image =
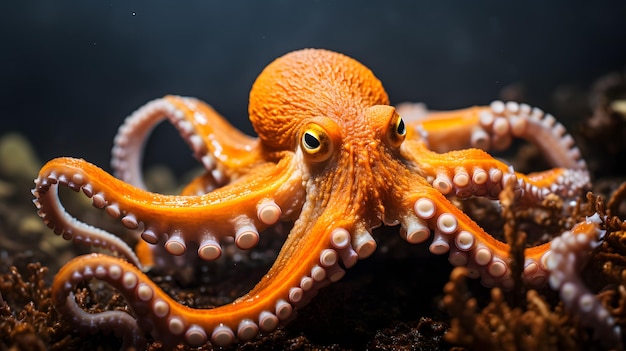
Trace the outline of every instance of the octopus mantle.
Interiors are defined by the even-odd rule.
[[[490,105],[446,112],[417,111],[408,107],[399,113],[390,103],[380,81],[364,65],[339,53],[309,49],[291,52],[268,65],[254,83],[250,94],[249,117],[259,138],[240,133],[209,106],[193,98],[169,96],[149,102],[126,119],[115,139],[112,162],[116,177],[81,159],[55,158],[41,169],[33,191],[40,216],[55,233],[67,239],[108,249],[118,255],[92,254],[71,259],[55,276],[52,295],[57,309],[78,331],[115,331],[123,335],[125,346],[143,347],[147,333],[167,346],[185,343],[195,346],[210,342],[220,346],[253,338],[261,332],[272,331],[323,286],[341,279],[346,270],[373,253],[377,245],[370,232],[377,226],[399,224],[401,236],[412,245],[427,242],[433,254],[448,253],[451,264],[468,267],[471,276],[479,278],[485,286],[513,286],[507,245],[493,238],[450,201],[454,198],[483,197],[495,200],[506,185],[514,188],[517,206],[535,206],[552,193],[569,200],[579,195],[590,181],[586,166],[572,139],[554,117],[526,104],[495,102]],[[264,231],[286,221],[293,225],[271,269],[251,291],[225,306],[204,310],[185,307],[167,295],[141,271],[153,266],[162,266],[193,255],[209,262],[221,257],[224,243],[232,240],[239,249],[253,249]],[[526,249],[523,276],[532,286],[549,282],[578,313],[591,315],[602,309],[581,284],[562,272],[568,251],[593,246],[600,234],[596,219],[590,219],[565,232],[558,245],[547,243]],[[181,195],[162,195],[145,190],[140,164],[143,145],[153,126],[166,119],[176,127],[206,171],[184,188]],[[117,236],[77,220],[65,211],[58,196],[59,184],[85,194],[98,207],[140,235],[141,239],[136,252]],[[123,294],[133,314],[116,310],[92,315],[78,307],[73,292],[78,283],[95,278],[106,282]],[[515,137],[537,144],[555,169],[527,175],[517,172],[485,151],[506,149]],[[618,338],[619,332],[612,320],[593,315],[592,323],[605,325]]]

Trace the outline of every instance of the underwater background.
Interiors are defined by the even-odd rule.
[[[0,18],[0,132],[19,131],[28,137],[43,160],[59,156],[84,157],[107,170],[113,137],[124,118],[147,101],[169,94],[195,96],[210,104],[242,130],[254,133],[247,119],[248,92],[258,73],[275,58],[295,49],[310,47],[325,48],[344,53],[364,63],[381,79],[393,103],[419,100],[434,109],[449,109],[487,103],[500,97],[504,87],[520,88],[527,102],[554,114],[568,126],[570,117],[555,112],[554,93],[560,88],[585,90],[599,75],[623,68],[626,61],[626,2],[605,0],[592,2],[548,1],[507,2],[485,1],[270,1],[14,1],[3,4]],[[187,148],[171,129],[149,147],[147,163],[154,157],[176,167],[194,165]]]
[[[11,308],[0,309],[0,350],[12,347],[26,349],[87,349],[90,345],[115,350],[120,341],[107,335],[81,340],[63,328],[41,335],[37,326],[55,324],[56,316],[41,322],[39,312],[53,309],[43,292],[15,287],[43,285],[44,292],[59,266],[86,250],[52,234],[36,214],[30,191],[41,163],[60,156],[80,157],[110,172],[110,152],[117,129],[128,115],[147,102],[167,94],[194,96],[210,104],[240,130],[254,134],[247,117],[248,95],[253,81],[269,62],[290,51],[307,47],[325,48],[347,54],[368,66],[383,83],[393,104],[409,101],[426,103],[430,109],[445,110],[487,104],[496,99],[523,101],[553,114],[574,136],[592,173],[595,194],[607,196],[626,180],[626,108],[607,117],[603,108],[616,101],[626,101],[626,1],[575,2],[566,0],[513,2],[497,1],[284,1],[34,1],[10,1],[0,6],[0,292]],[[452,268],[446,256],[428,255],[426,245],[408,246],[396,234],[381,237],[380,250],[348,271],[343,281],[328,287],[301,312],[295,321],[262,339],[230,348],[253,349],[271,346],[287,349],[452,349],[456,345],[442,341],[451,319],[440,303]],[[180,177],[199,164],[173,127],[166,123],[156,129],[147,146],[145,165],[166,164]],[[562,330],[580,350],[595,343],[590,333],[570,334],[571,320]],[[493,300],[489,290],[470,280],[467,288],[483,307]],[[14,327],[25,320],[36,338],[21,342]],[[558,302],[557,294],[545,288],[542,296],[554,309]],[[31,296],[45,296],[24,312]],[[32,268],[35,261],[50,271]],[[626,308],[618,315],[626,322]]]

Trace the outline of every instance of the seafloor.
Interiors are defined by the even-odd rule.
[[[380,247],[373,256],[360,262],[339,282],[322,289],[312,302],[297,312],[297,317],[276,331],[225,349],[351,350],[356,349],[387,350],[523,350],[602,350],[603,346],[588,329],[581,327],[577,318],[564,311],[557,294],[548,287],[533,290],[521,285],[508,292],[482,287],[478,281],[462,279],[461,270],[454,270],[445,256],[434,256],[428,253],[427,245],[412,246],[401,240],[395,227],[375,232]],[[27,139],[17,134],[4,134],[0,141],[0,350],[99,350],[118,349],[121,343],[117,338],[105,334],[83,335],[74,333],[55,311],[50,298],[50,283],[56,271],[69,259],[88,251],[54,235],[37,216],[30,192],[37,172],[42,163],[33,152]],[[579,145],[591,171],[593,187],[590,194],[581,194],[580,210],[570,218],[557,218],[558,201],[542,204],[533,216],[516,214],[509,221],[499,220],[500,214],[480,209],[482,203],[469,201],[463,205],[489,232],[500,234],[507,225],[515,227],[517,221],[552,223],[573,223],[581,216],[597,210],[613,218],[605,224],[606,241],[594,251],[582,273],[586,283],[601,299],[622,329],[626,329],[626,237],[621,220],[626,219],[625,189],[620,187],[626,180],[626,77],[622,72],[601,77],[588,92],[555,92],[557,118],[561,112],[574,122],[566,124]],[[270,235],[250,254],[237,254],[214,266],[205,266],[190,272],[150,272],[151,277],[179,301],[187,305],[203,308],[220,305],[240,295],[252,286],[265,271],[280,247],[281,234]],[[77,293],[78,300],[91,311],[125,308],[123,299],[105,287],[93,283],[82,287]],[[115,232],[128,234],[80,198],[62,194],[70,211],[84,220]],[[539,156],[533,146],[521,145],[510,158],[517,170],[529,171]],[[154,189],[175,189],[166,169],[160,168],[147,173]],[[513,89],[503,92],[518,99],[525,99]],[[153,342],[147,347],[152,350],[163,349],[159,343]],[[200,349],[213,349],[210,344]]]

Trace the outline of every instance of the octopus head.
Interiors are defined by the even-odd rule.
[[[250,119],[264,147],[272,151],[290,150],[295,151],[299,146],[311,162],[320,162],[329,158],[342,140],[364,136],[368,138],[376,137],[372,132],[386,134],[382,137],[399,138],[396,132],[388,134],[386,130],[389,123],[397,124],[395,130],[404,128],[393,107],[388,106],[388,97],[381,83],[368,68],[355,60],[344,55],[326,50],[312,49],[305,49],[286,54],[268,65],[259,76],[251,89],[249,111]]]

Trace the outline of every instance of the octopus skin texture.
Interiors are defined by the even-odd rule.
[[[366,66],[342,54],[314,48],[287,53],[267,66],[252,85],[249,102],[249,116],[258,137],[248,136],[238,131],[209,106],[193,98],[169,96],[150,102],[129,116],[119,130],[113,150],[114,176],[82,159],[56,158],[41,168],[33,192],[39,215],[54,232],[69,240],[106,248],[118,255],[90,254],[70,260],[55,276],[52,295],[57,309],[78,331],[115,331],[127,346],[143,347],[148,334],[168,347],[182,343],[197,346],[210,342],[218,346],[251,339],[260,333],[274,330],[312,297],[318,289],[343,278],[346,270],[373,253],[377,245],[371,230],[382,225],[399,225],[401,236],[412,245],[427,242],[433,254],[448,254],[451,264],[468,267],[471,275],[487,286],[512,287],[508,247],[487,233],[451,201],[455,198],[483,197],[495,200],[506,184],[512,183],[519,206],[535,206],[551,193],[571,200],[590,184],[586,165],[572,139],[553,117],[525,104],[496,102],[491,105],[444,112],[407,113],[404,120],[391,104],[381,83]],[[222,244],[232,242],[242,250],[254,249],[263,231],[288,222],[291,229],[272,267],[253,289],[231,303],[212,309],[191,309],[173,300],[143,273],[145,269],[195,257],[209,262],[224,255]],[[154,126],[165,119],[174,124],[206,171],[186,186],[180,195],[165,195],[146,191],[141,170],[142,147]],[[85,194],[98,207],[141,236],[136,252],[117,236],[77,220],[65,210],[57,193],[60,185]],[[76,284],[94,278],[104,281],[124,295],[132,314],[114,310],[92,315],[78,307],[73,295]],[[486,151],[506,149],[514,138],[522,138],[539,146],[554,169],[527,175],[515,172],[511,166],[489,155]],[[551,267],[556,267],[549,242],[525,250],[524,279],[533,286],[548,282]],[[596,224],[585,224],[580,230],[592,237],[599,236]]]

